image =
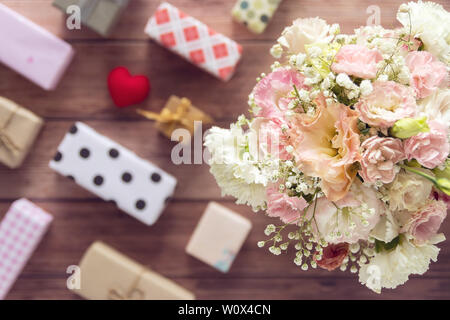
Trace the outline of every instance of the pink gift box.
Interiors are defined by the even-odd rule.
[[[22,198],[14,202],[11,206],[0,224],[0,300],[4,299],[29,259],[35,250],[53,219],[51,215],[27,200]]]
[[[41,87],[46,90],[54,90],[72,59],[74,51],[70,45],[29,20],[0,3],[0,61],[22,75]]]
[[[241,57],[242,52],[242,48],[239,44],[227,37],[216,32],[203,23],[179,10],[179,9],[168,3],[162,3],[148,22],[145,31],[150,37],[163,46],[203,69],[213,75],[224,81],[228,81],[232,76]]]

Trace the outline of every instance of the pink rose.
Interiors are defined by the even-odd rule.
[[[414,117],[417,112],[417,107],[413,92],[410,88],[392,81],[375,81],[373,84],[373,90],[369,95],[361,97],[360,101],[355,105],[355,109],[360,112],[360,119],[370,125],[385,128],[391,127],[397,120],[408,117]]]
[[[377,63],[384,59],[378,50],[371,50],[361,45],[351,44],[349,45],[344,45],[336,55],[335,60],[331,67],[332,71],[336,73],[344,73],[365,79],[370,79],[375,78],[377,71]]]
[[[439,200],[444,202],[445,203],[447,207],[447,210],[449,213],[450,209],[450,196],[447,195],[441,191],[436,189],[435,188],[432,192],[432,195],[435,200]]]
[[[278,217],[285,223],[293,223],[300,218],[303,209],[305,209],[308,205],[306,201],[301,197],[291,197],[286,194],[279,191],[279,184],[271,184],[267,189],[267,214],[271,217]]]
[[[437,121],[428,121],[428,125],[430,128],[430,132],[422,132],[406,140],[404,143],[405,152],[408,160],[415,159],[423,166],[427,168],[432,169],[444,163],[450,151],[450,145],[447,139],[447,127]]]
[[[345,258],[349,252],[349,243],[339,243],[337,244],[328,244],[328,246],[323,249],[322,259],[318,260],[314,256],[314,259],[319,267],[331,271],[335,269],[340,266]]]
[[[411,235],[415,238],[415,243],[420,244],[424,244],[436,235],[443,221],[446,217],[447,213],[447,208],[446,204],[442,201],[431,201],[423,207],[413,214],[404,229]]]
[[[280,68],[269,74],[260,81],[258,83],[254,88],[253,93],[256,105],[262,109],[255,115],[258,117],[284,119],[284,111],[286,111],[289,103],[293,98],[288,96],[293,89],[295,84],[299,91],[302,88],[308,88],[303,84],[304,80],[304,76],[292,69]]]
[[[431,53],[424,51],[413,51],[408,54],[406,58],[406,64],[410,71],[411,75],[411,80],[410,85],[413,87],[418,98],[425,98],[434,92],[438,87],[444,83],[447,76],[447,70],[445,64],[437,60]]]
[[[377,137],[379,136],[373,136],[362,143],[361,147],[363,151],[362,158],[360,162],[361,166],[359,173],[365,182],[372,182],[381,181],[384,183],[389,183],[393,181],[396,175],[395,164],[406,158],[405,154],[403,150],[403,145],[401,139]]]

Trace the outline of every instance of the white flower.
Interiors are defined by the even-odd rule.
[[[234,196],[239,204],[247,204],[253,207],[254,210],[258,210],[264,206],[266,199],[266,193],[265,189],[270,179],[271,174],[274,170],[273,166],[265,165],[264,160],[258,159],[260,156],[257,144],[257,136],[255,131],[251,130],[244,132],[240,126],[236,124],[232,124],[229,129],[225,129],[214,127],[210,130],[205,138],[205,145],[208,149],[211,155],[209,162],[210,167],[210,171],[214,176],[219,186],[222,190],[222,194]]]
[[[279,44],[275,44],[270,50],[271,55],[275,58],[278,59],[282,56],[283,50],[282,46]]]
[[[373,87],[371,81],[369,80],[363,80],[360,85],[360,90],[362,95],[364,96],[368,95],[373,91]]]
[[[431,192],[433,184],[426,179],[414,173],[404,171],[400,171],[394,180],[388,187],[389,205],[391,210],[405,210],[414,211],[418,209],[428,198]],[[433,174],[429,171],[425,170],[431,175]]]
[[[443,90],[436,90],[433,94],[422,100],[418,104],[420,112],[428,117],[428,119],[434,119],[446,124],[450,128],[450,89]]]
[[[333,37],[329,35],[330,27],[324,20],[317,17],[315,18],[298,19],[294,21],[292,25],[284,29],[281,37],[277,40],[280,44],[288,49],[289,53],[293,54],[304,53],[305,51],[305,45],[321,42],[327,42]]]
[[[450,63],[450,13],[444,9],[442,5],[431,2],[420,2],[410,2],[401,6],[397,14],[397,18],[404,27],[405,32],[409,33],[410,28],[413,36],[420,38],[424,44],[426,50],[430,52],[447,64]]]
[[[336,77],[336,81],[338,85],[345,88],[350,90],[351,89],[355,87],[355,85],[346,73],[341,73]]]
[[[400,229],[392,214],[389,210],[386,210],[384,215],[382,215],[379,221],[373,230],[371,231],[370,236],[381,241],[388,243],[398,236]]]
[[[422,275],[428,270],[431,260],[435,262],[439,253],[440,249],[433,244],[429,244],[422,246],[417,246],[408,241],[405,237],[402,236],[399,243],[396,248],[390,251],[383,251],[378,253],[373,257],[369,259],[369,263],[361,266],[359,273],[359,281],[375,292],[380,293],[382,288],[388,288],[393,289],[400,285],[404,284],[408,279],[410,274],[417,274]],[[438,241],[442,240],[443,235]]]

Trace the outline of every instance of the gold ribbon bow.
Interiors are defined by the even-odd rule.
[[[129,290],[127,292],[123,292],[122,290],[114,288],[109,290],[108,295],[108,300],[144,300],[145,298],[145,292],[138,288],[138,285],[141,279],[143,274],[147,271],[143,268]]]
[[[9,116],[7,120],[0,129],[0,147],[3,146],[7,149],[6,150],[15,155],[20,151],[20,149],[14,142],[12,138],[8,135],[7,136],[6,130],[19,108],[16,107],[11,113]]]
[[[186,116],[192,106],[190,100],[186,98],[182,98],[180,103],[174,112],[164,107],[160,114],[140,109],[136,110],[138,114],[142,115],[148,119],[157,121],[158,123],[165,124],[169,125],[169,132],[171,132],[175,129],[177,125],[181,125],[185,127],[192,133],[194,132],[194,120],[186,118]]]

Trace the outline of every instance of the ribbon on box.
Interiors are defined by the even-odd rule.
[[[14,109],[12,112],[11,112],[7,120],[0,128],[0,147],[5,147],[7,151],[15,155],[20,151],[20,148],[15,144],[13,140],[6,132],[6,130],[11,121],[19,109],[16,105]]]
[[[143,275],[146,271],[147,270],[144,267],[139,274],[136,279],[133,283],[128,291],[124,293],[122,290],[115,288],[110,289],[108,293],[108,299],[111,300],[144,300],[145,298],[145,292],[138,288],[139,283]]]
[[[121,6],[126,5],[128,1],[126,0],[78,0],[78,4],[81,10],[81,21],[86,24],[89,18],[92,14],[100,1],[109,1],[114,2],[118,5]]]
[[[142,115],[148,119],[157,121],[159,123],[166,124],[170,126],[170,133],[175,129],[177,125],[181,125],[185,127],[191,132],[193,132],[195,128],[194,125],[194,121],[185,117],[189,111],[192,105],[190,100],[186,98],[182,98],[180,103],[174,112],[164,107],[160,114],[140,109],[136,110],[138,114]]]

